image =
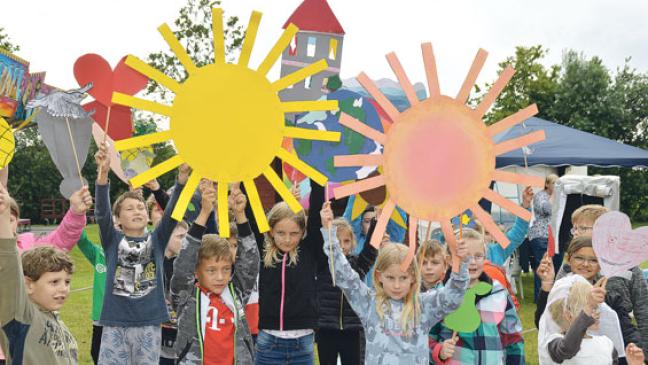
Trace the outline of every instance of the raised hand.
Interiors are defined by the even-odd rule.
[[[154,179],[144,184],[145,187],[152,191],[158,191],[161,187],[157,179]]]
[[[468,248],[466,243],[465,240],[458,240],[457,243],[456,251],[456,255],[459,259],[460,261],[464,261],[465,259],[468,255]]]
[[[245,213],[245,209],[247,205],[247,197],[243,193],[236,184],[232,189],[230,194],[228,198],[228,203],[229,207],[233,210],[234,216],[237,224],[242,224],[248,221]]]
[[[321,219],[323,228],[328,229],[330,229],[334,217],[333,212],[331,208],[331,202],[328,201],[324,203],[320,212]]]
[[[585,312],[590,316],[594,316],[598,314],[598,306],[605,301],[606,292],[605,287],[607,283],[607,278],[603,277],[593,286],[587,298],[587,304],[585,308]]]
[[[522,207],[528,209],[532,206],[531,205],[534,195],[534,193],[531,186],[527,186],[523,192],[522,197]]]
[[[641,348],[633,343],[629,343],[625,350],[626,354],[626,360],[629,365],[643,365],[645,360],[645,356]]]
[[[456,343],[457,343],[459,338],[457,332],[453,332],[453,334],[452,338],[448,339],[443,342],[441,351],[439,355],[440,355],[441,360],[445,360],[453,357],[455,352]]]
[[[7,190],[4,185],[0,183],[0,215],[4,215],[4,214],[9,212],[10,210],[10,196]]]
[[[105,141],[99,144],[97,152],[95,154],[95,160],[97,167],[98,171],[97,178],[97,182],[101,184],[107,184],[108,180],[108,172],[110,168],[110,155],[108,149],[108,142]]]
[[[216,200],[217,191],[213,181],[206,179],[202,179],[199,185],[199,189],[201,193],[201,213],[205,212],[208,216],[214,208],[214,204]]]
[[[186,163],[183,163],[183,164],[179,166],[178,171],[177,182],[182,185],[184,185],[187,183],[191,170],[190,166]]]
[[[552,258],[545,253],[536,271],[537,276],[541,281],[542,286],[542,290],[546,292],[550,292],[554,282],[555,278],[555,272]]]
[[[290,191],[292,194],[298,201],[301,200],[302,196],[301,195],[301,190],[298,183],[295,182],[290,190]]]
[[[87,186],[83,186],[81,189],[73,193],[70,197],[70,209],[75,213],[79,215],[85,215],[87,211],[93,204],[93,200],[91,195]]]

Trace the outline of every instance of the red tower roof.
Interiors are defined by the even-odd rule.
[[[345,34],[344,30],[326,0],[304,0],[289,18],[283,27],[284,29],[291,23],[295,24],[300,30],[305,31],[321,32],[322,33]]]

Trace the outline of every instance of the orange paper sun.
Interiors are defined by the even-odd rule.
[[[384,145],[384,154],[335,156],[335,167],[381,165],[383,174],[335,189],[335,197],[339,198],[385,185],[389,195],[370,243],[378,248],[389,218],[397,204],[409,214],[410,244],[407,266],[414,254],[417,223],[419,219],[439,222],[446,239],[452,250],[456,244],[450,220],[468,209],[472,210],[488,232],[505,248],[509,241],[490,216],[477,203],[484,198],[525,220],[530,220],[531,213],[490,189],[490,181],[503,181],[522,185],[543,186],[545,179],[496,170],[496,156],[544,140],[544,131],[538,131],[497,144],[492,141],[495,135],[521,122],[537,113],[537,107],[532,105],[490,126],[486,126],[482,118],[514,74],[512,67],[506,68],[478,106],[473,109],[466,105],[470,92],[485,61],[487,53],[480,49],[457,96],[453,98],[440,94],[434,54],[430,43],[424,43],[422,49],[430,97],[420,102],[395,53],[388,54],[387,59],[412,107],[400,113],[380,91],[368,76],[362,73],[356,78],[360,83],[387,113],[394,123],[387,133],[381,133],[347,115],[342,115],[340,123]]]

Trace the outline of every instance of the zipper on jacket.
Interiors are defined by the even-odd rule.
[[[235,328],[234,341],[234,364],[237,364],[237,339],[238,335],[239,313],[237,305],[237,298],[234,291],[233,284],[230,282],[229,286],[230,294],[232,297],[235,314],[235,318],[236,322],[234,324]]]
[[[340,330],[344,330],[343,325],[343,303],[344,295],[342,291],[340,294],[340,312],[339,318]]]
[[[285,271],[286,261],[288,254],[284,253],[282,261],[282,266],[281,281],[282,287],[281,292],[280,313],[280,331],[283,331],[284,323],[283,324],[284,312],[285,290]]]

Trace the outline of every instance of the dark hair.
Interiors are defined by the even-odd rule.
[[[121,211],[121,206],[126,199],[134,199],[146,205],[146,202],[141,194],[137,192],[133,191],[128,191],[119,196],[118,198],[113,205],[113,216],[118,217]]]
[[[566,251],[568,259],[579,250],[583,248],[592,248],[592,242],[591,237],[585,236],[580,236],[572,239]]]
[[[364,218],[364,215],[368,213],[375,212],[375,206],[371,205],[368,205],[364,210],[361,215],[361,218]]]
[[[42,275],[48,272],[59,272],[63,270],[71,274],[74,272],[74,264],[70,256],[60,249],[50,246],[40,246],[23,252],[21,258],[24,275],[34,281],[39,280]]]

